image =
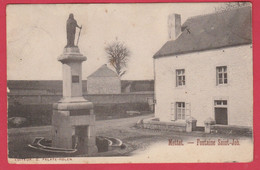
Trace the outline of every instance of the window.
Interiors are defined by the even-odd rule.
[[[177,118],[176,116],[177,120],[185,120],[185,103],[183,102],[176,102],[176,114]]]
[[[216,81],[217,83],[216,82],[217,85],[226,84],[228,83],[227,74],[227,66],[219,66],[221,67],[216,67]]]
[[[227,107],[227,100],[215,100],[214,102],[214,106],[217,107]]]
[[[185,70],[183,69],[180,69],[176,70],[176,87],[180,86],[184,86],[185,84]]]
[[[184,120],[190,117],[191,115],[190,103],[182,102],[174,102],[172,103],[171,104],[171,121],[182,120]]]

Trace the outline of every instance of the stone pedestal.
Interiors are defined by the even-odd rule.
[[[95,117],[93,109],[93,103],[90,102],[84,99],[82,95],[82,62],[86,60],[86,57],[82,55],[77,47],[73,47],[71,48],[65,48],[63,54],[57,59],[62,63],[63,75],[63,98],[58,102],[53,104],[52,127],[52,146],[57,148],[74,149],[74,148],[78,150],[77,152],[81,154],[86,154],[91,155],[97,152],[96,142],[95,125]]]
[[[214,119],[210,118],[209,118],[204,121],[205,129],[205,133],[210,133],[211,131],[211,125],[214,125],[216,123]]]
[[[191,117],[187,119],[186,120],[186,132],[191,132],[196,129],[196,125],[197,121],[195,118]]]

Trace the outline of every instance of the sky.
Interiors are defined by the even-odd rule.
[[[174,13],[181,14],[182,24],[189,17],[215,12],[215,8],[224,4],[218,3],[157,3],[149,4],[59,4],[33,5],[29,4],[19,5],[7,5],[7,80],[62,80],[62,64],[56,59],[61,55],[66,44],[66,21],[70,13],[73,13],[78,25],[82,25],[82,29],[79,44],[80,52],[87,57],[87,61],[83,62],[82,68],[83,80],[86,80],[88,76],[101,66],[108,63],[108,59],[104,49],[106,45],[116,40],[124,42],[131,52],[127,67],[127,73],[121,78],[127,80],[142,80],[153,79],[153,55],[165,44],[168,39],[168,30],[167,23],[168,15]],[[77,40],[78,32],[75,39]]]

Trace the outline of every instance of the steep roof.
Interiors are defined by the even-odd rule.
[[[118,77],[118,76],[114,71],[109,68],[108,68],[106,64],[103,65],[90,75],[87,77]]]
[[[154,55],[154,58],[158,58],[166,56],[173,55],[188,53],[207,50],[239,45],[248,44],[252,43],[252,22],[251,7],[245,7],[236,9],[219,13],[215,13],[211,14],[198,16],[187,19],[185,23],[182,26],[183,31],[180,35],[176,40],[169,41],[164,44],[162,48]]]

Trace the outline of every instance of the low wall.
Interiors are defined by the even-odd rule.
[[[182,132],[186,132],[186,123],[176,123],[160,122],[145,122],[147,123],[143,123],[143,128],[148,129],[158,130],[173,131]]]
[[[111,94],[84,94],[83,97],[92,102],[95,104],[99,104],[128,103],[146,103],[148,102],[148,98],[153,98],[154,96],[154,92],[134,92],[136,93],[131,93]],[[24,95],[12,94],[8,94],[8,101],[9,105],[17,105],[40,104],[51,104],[58,101],[62,98],[62,95],[53,94],[37,95],[38,94],[32,95]]]
[[[252,136],[252,127],[244,126],[227,125],[210,125],[210,132],[213,133],[228,134],[244,136]]]
[[[152,118],[144,119],[140,120],[136,123],[136,127],[148,129],[159,130],[169,131],[184,132],[191,132],[195,130],[196,130],[197,126],[196,127],[197,120],[192,117],[187,118],[185,121],[180,121],[164,122],[159,120],[159,118],[154,117]]]

